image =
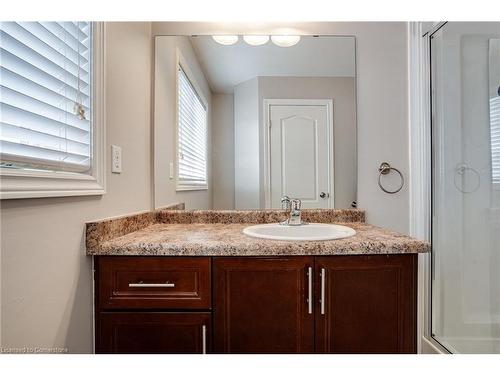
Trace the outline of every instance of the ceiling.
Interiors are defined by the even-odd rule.
[[[244,42],[241,37],[237,43],[231,46],[221,45],[215,42],[211,36],[192,36],[190,39],[200,64],[214,93],[232,93],[235,85],[258,76],[266,76],[355,77],[355,37],[322,36],[318,37],[308,36],[303,36],[297,45],[290,47],[278,47],[270,41],[266,44],[261,46],[251,46]]]

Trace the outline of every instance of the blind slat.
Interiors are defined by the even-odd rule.
[[[49,59],[54,63],[64,69],[73,73],[77,76],[79,68],[84,77],[88,76],[88,71],[86,68],[88,60],[81,54],[76,53],[66,45],[60,46],[61,45],[48,44],[46,39],[43,36],[43,28],[38,29],[28,25],[36,25],[36,23],[25,22],[27,23],[10,23],[4,29],[6,31],[17,40],[41,55]],[[89,81],[84,80],[86,84]]]
[[[200,156],[200,153],[204,153],[204,149],[200,149],[194,150],[187,147],[181,147],[179,150],[179,155],[181,160],[183,159],[188,160],[192,160],[200,164],[205,164],[206,162],[206,158],[202,156]]]
[[[54,49],[64,51],[67,58],[77,65],[81,63],[88,63],[89,61],[86,55],[88,48],[83,45],[79,44],[75,48],[68,42],[68,38],[61,34],[59,36],[54,34],[39,23],[33,22],[20,22],[21,27],[36,35],[47,44],[53,46]]]
[[[74,87],[78,87],[78,80],[80,83],[80,87],[87,87],[89,82],[88,82],[80,77],[79,79],[77,70],[72,67],[67,68],[56,63],[46,56],[31,48],[9,34],[2,30],[1,37],[2,48],[13,54],[21,59],[28,61],[39,69],[48,73],[55,77],[64,77],[71,82]],[[82,66],[81,74],[85,74],[85,71]]]
[[[73,100],[78,95],[82,96],[84,100],[89,98],[90,92],[89,87],[82,88],[78,92],[78,87],[69,82],[62,77],[59,78],[51,75],[44,71],[12,54],[0,47],[0,53],[2,57],[1,65],[3,69],[6,69],[26,79],[70,98]]]
[[[194,173],[198,175],[202,175],[204,172],[204,165],[196,164],[192,161],[189,161],[185,159],[181,161],[180,160],[179,167],[181,170],[188,171]]]
[[[0,102],[0,109],[2,113],[2,121],[15,125],[22,126],[23,123],[27,122],[31,122],[31,126],[38,128],[39,131],[50,131],[49,129],[71,128],[80,131],[84,134],[89,134],[89,129],[85,126],[75,126],[69,123],[40,115],[29,111],[22,108],[10,105],[8,103]]]
[[[43,117],[85,130],[89,129],[90,124],[88,120],[84,120],[77,118],[71,110],[66,104],[63,108],[59,108],[43,101],[2,86],[2,103],[21,110]]]
[[[199,149],[198,152],[195,149],[194,151],[186,147],[182,147],[179,149],[180,159],[181,160],[187,160],[195,162],[203,166],[206,162],[206,158],[202,156],[198,155],[202,152],[204,152],[204,150]]]
[[[75,160],[68,158],[61,160],[44,158],[40,158],[36,156],[30,156],[13,154],[4,152],[2,154],[2,161],[4,165],[9,167],[14,166],[17,168],[22,167],[32,169],[47,169],[48,166],[53,170],[61,171],[80,172],[88,172],[90,169],[90,161],[85,161]],[[5,149],[3,146],[0,141],[0,146]],[[17,150],[13,151],[17,153]]]
[[[184,129],[182,129],[180,134],[180,138],[184,140],[183,141],[179,148],[181,150],[184,146],[185,147],[191,150],[196,153],[198,153],[206,149],[206,145],[203,139],[200,140],[199,138],[188,131]]]
[[[12,140],[0,139],[0,144],[2,147],[3,153],[7,154],[15,155],[19,157],[25,156],[29,157],[38,158],[41,160],[45,159],[49,161],[54,161],[63,162],[67,160],[76,163],[86,163],[88,156],[77,153],[72,153],[65,150],[61,150],[46,148],[41,148],[36,146],[32,146],[28,144],[18,143]],[[6,157],[1,160],[8,160]]]
[[[55,92],[48,88],[27,79],[2,67],[0,70],[0,85],[16,91],[30,96],[38,100],[46,102],[46,103],[58,108],[69,108],[74,105],[75,97],[76,95],[71,98],[66,96],[61,93]],[[86,111],[91,110],[88,104],[88,100],[83,100],[83,105]]]
[[[88,34],[86,39],[82,38],[79,40],[72,35],[67,33],[65,29],[56,22],[40,22],[40,25],[50,32],[68,46],[75,51],[79,51],[86,52],[89,50],[87,45],[83,42],[90,36],[90,34]]]
[[[81,139],[76,136],[72,136],[67,129],[62,129],[59,134],[53,133],[41,132],[35,129],[26,127],[22,127],[10,124],[6,122],[1,122],[2,127],[2,131],[1,136],[7,136],[11,138],[17,137],[19,140],[23,140],[27,143],[26,139],[30,141],[34,139],[47,139],[47,142],[55,142],[56,140],[59,142],[67,141],[69,145],[70,144],[78,145],[87,149],[90,145],[90,139]],[[21,137],[18,135],[20,134],[24,135]]]
[[[185,129],[190,131],[201,138],[206,138],[206,134],[205,131],[196,127],[196,124],[200,122],[205,122],[207,118],[197,118],[185,113],[184,111],[180,111],[179,114],[179,122],[184,124]]]

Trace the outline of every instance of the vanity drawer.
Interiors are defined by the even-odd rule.
[[[151,308],[174,309],[209,309],[211,305],[211,275],[210,258],[198,257],[129,257],[106,256],[97,258],[98,300],[100,309],[146,309]]]

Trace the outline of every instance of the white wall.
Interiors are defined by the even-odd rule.
[[[207,107],[208,131],[208,140],[212,139],[211,132],[211,92],[207,81],[198,62],[188,37],[184,36],[155,37],[154,98],[154,193],[155,207],[163,207],[175,202],[184,202],[187,209],[198,208],[212,208],[211,154],[212,154],[211,142],[207,142],[208,148],[207,172],[209,177],[208,190],[186,191],[177,192],[175,179],[170,178],[169,163],[175,163],[176,121],[176,103],[177,49],[181,53],[208,103]]]
[[[357,116],[358,168],[358,207],[367,211],[367,221],[373,224],[407,233],[409,229],[409,198],[407,185],[398,194],[388,195],[380,190],[377,183],[378,167],[385,160],[400,169],[408,182],[409,160],[408,140],[409,134],[408,103],[407,24],[403,22],[336,22],[273,24],[260,24],[257,29],[254,24],[235,24],[175,22],[171,23],[153,22],[153,34],[158,35],[192,34],[203,35],[257,32],[266,34],[279,33],[281,29],[286,27],[298,34],[318,34],[351,35],[356,37]]]
[[[334,150],[334,208],[350,208],[352,201],[356,201],[357,186],[356,147],[356,101],[355,88],[356,80],[352,77],[259,77],[259,121],[264,121],[263,99],[331,99],[333,104]],[[263,155],[264,140],[261,135],[261,155]],[[264,166],[261,159],[261,179],[265,178],[263,174]],[[261,202],[264,202],[265,191],[261,188]]]
[[[234,173],[235,169],[234,160],[234,113],[233,106],[234,98],[232,94],[212,94],[212,161],[213,181],[212,185],[213,191],[213,209],[234,209],[234,196],[235,192],[234,185]]]
[[[106,69],[107,99],[107,125],[106,156],[110,156],[110,144],[122,146],[123,170],[122,174],[111,174],[109,159],[107,165],[107,193],[101,197],[75,197],[1,201],[1,305],[2,347],[55,347],[68,348],[71,353],[90,353],[92,349],[92,285],[91,258],[85,255],[84,234],[84,222],[102,218],[151,209],[151,175],[150,118],[151,66],[152,47],[150,23],[108,23],[106,41],[107,65]]]
[[[258,78],[253,78],[234,87],[234,148],[235,170],[234,174],[235,182],[235,209],[257,209],[261,207],[260,186],[260,168],[258,155],[260,146],[259,131]]]

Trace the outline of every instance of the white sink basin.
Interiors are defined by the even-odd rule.
[[[330,224],[310,223],[305,225],[293,226],[280,225],[279,223],[273,223],[271,224],[261,224],[247,227],[243,229],[243,233],[249,236],[259,238],[275,240],[302,241],[315,241],[339,239],[353,236],[357,233],[354,229],[340,225]]]

